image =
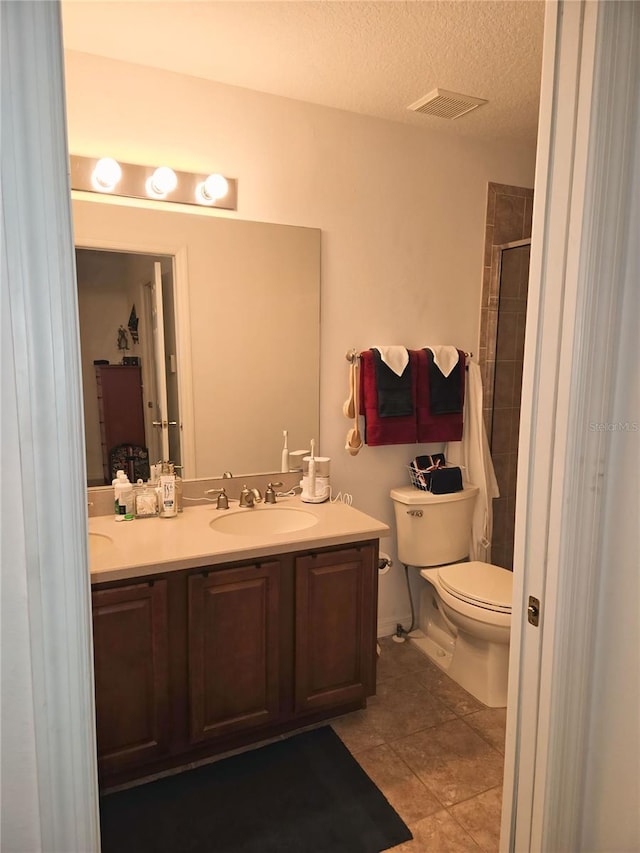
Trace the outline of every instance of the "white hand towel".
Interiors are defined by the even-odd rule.
[[[483,395],[480,366],[469,360],[468,365],[467,390],[465,395],[463,436],[461,442],[451,442],[445,445],[445,455],[448,463],[463,467],[465,481],[479,487],[480,491],[474,507],[469,559],[491,563],[491,543],[493,524],[493,513],[492,500],[500,495],[490,452],[483,417]]]
[[[382,361],[395,373],[401,377],[409,361],[409,354],[407,348],[403,346],[374,346],[373,349],[377,349],[380,354]]]
[[[448,377],[451,372],[458,362],[460,357],[458,351],[455,346],[439,345],[427,347],[433,354],[435,364],[444,376]]]

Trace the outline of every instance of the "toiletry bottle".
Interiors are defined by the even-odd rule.
[[[288,431],[284,429],[283,434],[284,440],[284,444],[281,457],[281,472],[289,472],[289,462],[288,439]]]
[[[120,516],[128,520],[132,519],[134,514],[134,489],[133,485],[125,475],[119,487],[119,502]]]
[[[175,495],[177,512],[183,512],[183,478],[176,473],[176,465],[170,461],[163,464],[162,471],[163,474],[169,474],[175,476]]]
[[[127,485],[131,485],[123,470],[118,470],[112,483],[114,490],[114,517],[116,521],[123,521],[126,513],[126,502],[123,498],[123,491],[126,491]]]
[[[305,488],[301,497],[308,502],[315,502],[316,494],[316,475],[315,446],[314,440],[311,440],[310,445],[310,455],[308,459],[308,466],[306,478]]]
[[[177,513],[175,494],[175,475],[171,474],[163,474],[160,476],[159,491],[159,501],[160,517],[164,518],[175,517]]]

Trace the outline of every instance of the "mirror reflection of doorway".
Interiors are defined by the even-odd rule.
[[[84,404],[87,475],[88,486],[111,484],[113,466],[128,463],[130,475],[140,475],[144,468],[140,461],[146,454],[147,462],[152,464],[162,459],[170,459],[180,466],[180,421],[178,407],[173,262],[172,257],[81,248],[76,248],[76,255]]]

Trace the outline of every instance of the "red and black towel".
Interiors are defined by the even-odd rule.
[[[459,361],[448,377],[444,377],[433,363],[433,356],[429,350],[409,350],[409,362],[400,377],[383,363],[376,349],[364,351],[360,354],[360,411],[364,418],[364,442],[370,446],[455,441],[462,439],[465,380],[465,353],[459,350]]]

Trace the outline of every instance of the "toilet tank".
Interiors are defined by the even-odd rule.
[[[390,494],[394,504],[396,525],[398,557],[403,564],[420,567],[435,566],[460,561],[469,555],[473,512],[479,490],[478,486],[466,485],[462,491],[449,494],[433,494],[408,485],[392,489]]]

